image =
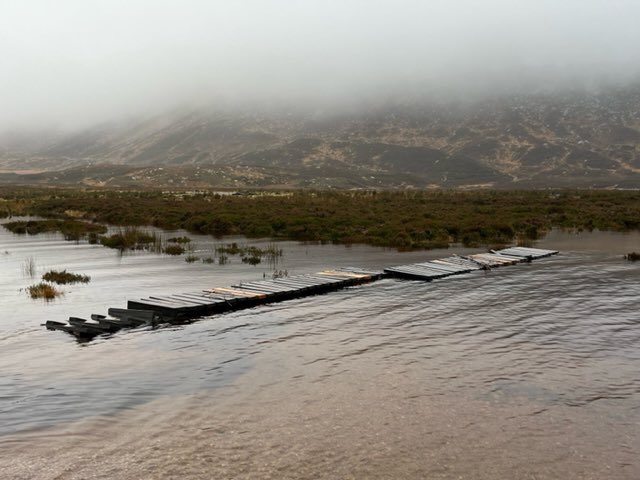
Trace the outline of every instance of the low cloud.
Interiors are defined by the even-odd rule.
[[[147,115],[182,106],[320,105],[326,107],[398,97],[422,98],[528,92],[560,88],[588,88],[636,81],[640,68],[639,2],[617,0],[509,0],[390,1],[374,0],[299,0],[177,1],[67,0],[58,2],[28,0],[2,3],[0,11],[0,129],[54,125],[73,127],[134,115]]]

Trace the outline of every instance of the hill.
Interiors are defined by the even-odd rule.
[[[0,183],[61,184],[120,187],[238,188],[277,187],[360,188],[385,187],[471,187],[526,188],[555,187],[640,188],[640,85],[597,92],[580,92],[499,97],[477,101],[398,103],[355,111],[332,112],[284,111],[195,111],[174,113],[138,121],[107,124],[71,133],[39,132],[6,133],[0,136]]]

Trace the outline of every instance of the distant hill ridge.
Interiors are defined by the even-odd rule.
[[[355,113],[274,113],[192,112],[155,117],[144,121],[104,125],[69,134],[5,134],[0,136],[0,183],[39,183],[145,187],[151,186],[210,187],[336,187],[340,188],[405,187],[485,187],[510,188],[557,187],[640,188],[640,86],[596,92],[519,96],[468,103],[426,103],[378,107]]]

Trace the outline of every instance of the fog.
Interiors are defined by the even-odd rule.
[[[59,0],[0,1],[0,129],[54,125],[72,127],[135,115],[147,115],[182,106],[205,106],[209,107],[291,105],[334,108],[396,98],[411,99],[466,97],[559,89],[595,88],[634,81],[640,72],[640,3],[636,0],[256,0],[136,0]]]

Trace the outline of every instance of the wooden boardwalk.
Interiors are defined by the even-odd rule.
[[[346,287],[373,281],[386,277],[395,277],[430,281],[436,279],[530,261],[558,253],[557,251],[519,247],[513,247],[501,250],[463,256],[455,255],[440,259],[388,268],[378,271],[347,267],[288,277],[245,282],[225,287],[217,287],[191,292],[153,296],[129,301],[126,309],[110,308],[107,315],[93,314],[89,320],[70,316],[67,322],[47,321],[45,325],[47,329],[64,331],[86,340],[101,334],[112,333],[121,329],[161,323],[176,323],[189,321],[203,316],[252,307],[262,304],[325,293]]]
[[[462,256],[454,255],[446,258],[419,263],[387,268],[383,272],[396,276],[424,280],[431,280],[459,274],[467,273],[477,270],[494,268],[523,262],[527,262],[552,255],[557,254],[557,251],[519,247],[514,247],[501,250]]]
[[[385,274],[381,271],[369,271],[353,268],[343,268],[315,273],[282,278],[256,281],[237,284],[229,287],[219,287],[198,291],[172,295],[150,297],[137,300],[129,300],[128,309],[145,310],[151,310],[158,313],[165,319],[174,320],[188,319],[200,316],[232,310],[251,307],[265,303],[286,300],[330,291],[379,279]]]

